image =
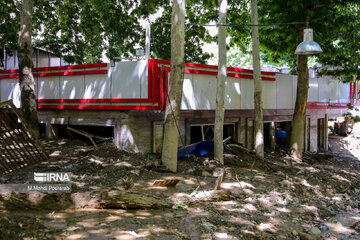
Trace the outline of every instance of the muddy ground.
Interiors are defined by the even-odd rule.
[[[225,176],[220,188],[229,191],[231,198],[224,200],[220,199],[204,202],[186,203],[179,200],[181,195],[190,194],[197,188],[199,192],[212,190],[222,166],[211,160],[211,156],[206,158],[192,158],[179,160],[178,173],[164,172],[160,165],[160,156],[152,154],[133,154],[116,150],[111,143],[102,143],[96,151],[90,144],[83,141],[64,139],[43,142],[51,157],[49,161],[23,169],[0,179],[1,183],[33,183],[32,172],[66,171],[72,173],[72,194],[48,194],[34,193],[30,194],[8,193],[0,195],[0,239],[167,239],[360,239],[360,188],[360,161],[355,154],[359,151],[360,139],[351,137],[343,138],[329,138],[331,151],[326,153],[306,154],[303,162],[293,162],[283,153],[266,153],[265,160],[258,159],[251,153],[235,146],[225,152]],[[159,209],[99,209],[99,193],[111,190],[138,192],[171,200],[173,204],[173,208]],[[176,187],[157,187],[151,186],[156,179],[180,179]]]

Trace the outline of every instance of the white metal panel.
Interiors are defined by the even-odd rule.
[[[21,97],[20,90],[19,79],[1,79],[0,82],[0,88],[1,94],[0,92],[1,100],[0,102],[10,100],[12,100],[16,107],[20,107],[21,106],[21,102],[20,95]]]
[[[49,54],[42,51],[39,51],[38,62],[38,67],[48,67],[49,65]]]
[[[148,61],[146,60],[143,60],[139,61],[139,73],[140,83],[141,93],[140,91],[141,98],[148,98]]]
[[[84,92],[84,80],[85,76],[83,75],[77,75],[73,76],[60,76],[60,98],[63,99],[79,99],[83,98]]]
[[[135,62],[116,62],[115,66],[111,68],[111,77],[112,81],[111,96],[114,98],[141,98],[140,80],[139,73],[141,65],[140,61]]]
[[[97,74],[95,75],[85,75],[85,87],[84,98],[88,99],[91,98],[95,99],[104,98],[110,98],[110,88],[111,82],[109,77],[105,74]]]
[[[225,86],[225,90],[224,103],[225,109],[240,109],[241,107],[241,82],[240,84],[241,79],[237,78],[227,77],[226,79]]]
[[[38,98],[41,99],[59,99],[60,97],[59,93],[60,83],[60,77],[58,76],[53,76],[51,77],[42,77],[38,78]]]
[[[293,100],[292,104],[291,109],[294,109],[295,108],[295,104],[297,95],[297,84],[298,80],[297,75],[290,75],[292,76],[293,84]]]
[[[263,109],[276,109],[277,103],[277,90],[276,81],[262,81],[262,93]]]
[[[290,109],[294,106],[292,106],[293,100],[293,85],[294,83],[293,76],[289,75],[281,74],[277,74],[276,77],[276,108],[279,109]]]
[[[346,103],[350,102],[350,85],[349,83],[345,83],[339,82],[339,102],[342,103]]]
[[[340,92],[339,81],[337,80],[329,80],[329,95],[330,103],[338,103],[339,101],[340,96]]]
[[[182,99],[181,104],[181,109],[184,110],[192,110],[197,109],[197,101],[195,97],[196,94],[194,88],[194,82],[192,81],[193,77],[193,75],[191,74],[184,74],[183,89]]]
[[[193,74],[192,80],[195,93],[196,93],[194,97],[195,105],[197,110],[206,110],[215,109],[216,107],[216,91],[217,81],[216,76],[210,75],[203,75]]]
[[[329,102],[329,90],[330,92],[329,85],[329,80],[324,78],[318,78],[318,86],[319,84],[318,93],[318,101],[321,102]]]
[[[241,79],[241,85],[240,83],[241,88],[240,88],[242,92],[241,97],[241,109],[254,109],[254,80],[250,79]]]
[[[188,109],[197,110],[206,110],[215,109],[216,91],[216,76],[203,75],[193,74],[185,74],[185,79],[183,89],[182,109],[184,110]]]
[[[16,54],[15,56],[16,51],[12,51],[12,56],[8,55],[7,56],[6,69],[12,69],[16,68],[15,59],[16,61]]]
[[[60,66],[61,64],[60,57],[58,57],[54,55],[51,55],[50,53],[50,66]]]
[[[310,78],[309,81],[308,97],[307,101],[310,102],[319,102],[319,88],[318,79]]]

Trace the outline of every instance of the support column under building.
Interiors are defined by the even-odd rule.
[[[317,152],[318,150],[318,119],[316,118],[310,118],[310,151],[313,152]]]
[[[236,141],[244,146],[246,146],[246,129],[247,124],[246,122],[246,118],[240,118],[237,124],[237,137]]]
[[[59,138],[58,137],[58,127],[56,125],[52,124],[48,121],[45,124],[46,130],[45,128],[46,133],[44,134],[46,134],[46,138],[53,139]]]
[[[271,150],[274,151],[276,147],[275,129],[275,122],[270,122],[269,135],[270,140],[269,138],[270,146]]]
[[[328,151],[328,116],[329,115],[325,114],[324,121],[324,150],[327,151]]]
[[[252,119],[247,119],[246,122],[246,148],[249,148],[247,149],[252,150],[254,147],[254,120]]]

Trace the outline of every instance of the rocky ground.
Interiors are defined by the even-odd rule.
[[[110,143],[101,144],[96,151],[90,144],[76,140],[68,140],[44,141],[44,145],[51,157],[49,161],[19,171],[1,178],[2,183],[32,183],[31,173],[35,172],[64,171],[72,173],[72,194],[0,194],[0,239],[170,239],[360,239],[360,161],[358,157],[360,140],[357,136],[352,135],[346,138],[329,138],[331,151],[326,153],[306,154],[303,162],[293,162],[284,154],[267,152],[265,160],[258,159],[250,152],[234,146],[225,153],[224,178],[220,189],[226,192],[226,197],[210,198],[207,194],[213,189],[216,181],[223,168],[209,157],[205,158],[194,158],[179,160],[178,174],[164,172],[160,165],[160,155],[150,155],[132,154],[116,150]],[[140,193],[159,197],[172,203],[172,207],[161,209],[99,209],[101,193],[111,190]],[[179,179],[178,183],[175,187],[153,186],[154,180]],[[195,191],[206,196],[200,201],[184,201],[184,195],[188,196]]]

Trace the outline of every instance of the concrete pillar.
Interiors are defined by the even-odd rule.
[[[276,146],[275,130],[275,122],[270,122],[269,135],[270,140],[269,138],[270,146],[271,150],[274,151]]]
[[[57,126],[52,124],[49,121],[45,123],[46,129],[46,138],[53,139],[59,138],[58,137],[58,128]]]
[[[246,118],[240,118],[238,123],[237,124],[237,137],[236,141],[244,146],[246,145]]]
[[[315,118],[311,118],[310,121],[310,151],[313,152],[317,152],[318,150],[318,120]]]
[[[247,119],[246,122],[246,148],[249,148],[247,149],[252,150],[254,147],[254,120],[250,119]]]
[[[309,145],[310,141],[310,119],[311,118],[307,117],[305,119],[305,124],[304,128],[305,126],[304,133],[304,147],[303,151],[309,151],[310,149]]]
[[[327,151],[328,151],[328,116],[329,115],[325,114],[324,121],[324,150]]]
[[[135,153],[139,152],[139,149],[136,142],[135,141],[135,137],[134,135],[137,128],[131,128],[129,119],[127,118],[121,118],[117,123],[114,128],[115,144],[117,148],[130,152],[135,152]]]
[[[321,118],[319,119],[318,120],[318,148],[323,149],[324,149],[324,120],[325,119]]]

